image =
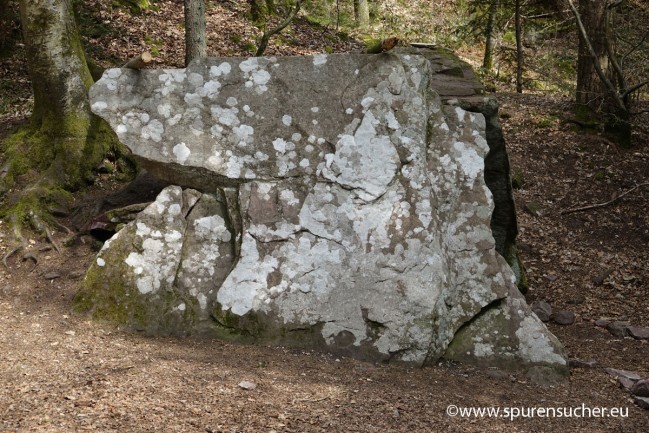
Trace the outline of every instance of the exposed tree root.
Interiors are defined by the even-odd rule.
[[[25,253],[22,257],[22,261],[31,260],[35,263],[34,264],[33,268],[29,271],[30,273],[34,271],[34,270],[38,265],[39,261],[37,257],[33,254],[28,252],[29,253]]]
[[[50,227],[56,225],[56,221],[51,216],[50,208],[52,204],[57,204],[66,199],[66,193],[48,178],[42,177],[39,181],[19,191],[6,198],[3,213],[7,218],[13,234],[13,242],[15,246],[6,253],[3,258],[3,265],[9,269],[9,259],[27,247],[28,243],[23,234],[25,227],[31,228],[36,234],[46,239],[60,255],[62,250],[54,237]],[[32,253],[28,253],[23,256],[23,261],[30,259],[35,262],[35,268],[38,264],[38,260]]]
[[[20,251],[27,246],[27,243],[22,235],[22,226],[16,222],[17,217],[13,214],[10,218],[10,223],[12,228],[14,240],[15,240],[16,246],[8,251],[3,257],[3,263],[6,268],[9,269],[8,263],[8,259],[12,256]]]

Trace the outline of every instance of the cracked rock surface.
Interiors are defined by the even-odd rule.
[[[560,344],[529,309],[516,289],[513,272],[497,251],[490,225],[494,202],[484,179],[487,145],[485,116],[444,102],[433,86],[436,74],[427,57],[406,53],[377,55],[324,55],[278,58],[208,58],[185,69],[137,71],[111,68],[91,89],[92,111],[106,119],[146,169],[179,186],[168,186],[140,216],[107,242],[88,273],[76,305],[96,316],[154,333],[204,332],[223,337],[320,347],[357,357],[428,364],[444,356],[454,359],[468,358],[496,365],[543,365],[565,371],[567,363]]]

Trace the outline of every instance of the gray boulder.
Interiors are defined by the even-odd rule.
[[[435,89],[434,62],[421,55],[405,53],[376,55],[325,55],[279,58],[210,58],[184,69],[141,71],[110,69],[91,89],[92,110],[107,120],[147,170],[178,186],[169,187],[137,218],[111,239],[98,255],[75,304],[96,316],[155,333],[207,332],[216,335],[277,343],[319,347],[357,357],[428,364],[444,356],[453,359],[471,358],[509,366],[548,366],[564,373],[568,369],[562,347],[526,305],[516,287],[513,272],[497,251],[492,231],[493,194],[485,183],[485,160],[490,150],[485,137],[486,123],[482,114],[465,110],[460,102],[444,103]],[[495,336],[491,341],[478,340],[485,331]]]

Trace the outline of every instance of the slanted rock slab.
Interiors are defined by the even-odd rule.
[[[435,88],[434,64],[421,54],[402,54],[245,58],[209,58],[183,69],[135,71],[111,68],[90,90],[92,110],[110,123],[120,138],[149,171],[171,183],[145,211],[106,244],[89,271],[76,305],[101,317],[156,333],[206,332],[225,337],[322,348],[362,358],[429,364],[444,356],[459,360],[466,355],[448,347],[467,347],[470,358],[495,365],[549,367],[565,373],[568,365],[561,345],[529,309],[516,287],[514,275],[497,250],[490,225],[494,202],[485,181],[485,159],[490,150],[485,136],[487,125],[483,114],[465,110],[458,100],[443,102]],[[485,330],[495,338],[480,341]]]

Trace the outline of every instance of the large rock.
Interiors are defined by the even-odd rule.
[[[435,63],[420,55],[406,53],[377,55],[325,55],[279,58],[212,58],[183,69],[144,71],[111,69],[91,88],[92,110],[107,120],[146,169],[177,185],[165,189],[151,206],[106,244],[89,271],[76,305],[101,317],[151,332],[180,333],[202,331],[217,335],[319,347],[360,357],[427,364],[441,357],[487,359],[491,364],[548,366],[567,372],[566,360],[559,343],[529,309],[515,287],[515,276],[497,251],[490,224],[494,206],[490,189],[485,185],[486,123],[483,114],[465,111],[457,99],[444,104],[435,88]],[[484,328],[498,337],[492,343],[478,340]],[[463,347],[462,355],[452,347]]]

